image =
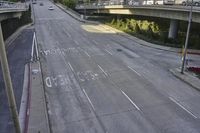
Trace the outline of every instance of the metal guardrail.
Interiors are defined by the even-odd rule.
[[[13,9],[11,10],[17,9],[15,10],[23,9],[27,9],[27,7],[26,3],[15,2],[1,1],[0,2],[0,8],[1,12],[3,10],[8,10]]]

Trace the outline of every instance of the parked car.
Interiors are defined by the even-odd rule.
[[[41,2],[40,5],[41,6],[45,5]]]
[[[157,5],[174,5],[175,3],[175,1],[173,0],[156,0],[155,3]]]
[[[163,4],[166,5],[174,5],[175,4],[175,0],[163,0]]]
[[[186,6],[187,5],[191,5],[192,4],[192,0],[183,0],[182,3],[182,5]],[[193,0],[193,5],[196,6],[200,6],[200,0]]]
[[[162,0],[156,0],[155,3],[157,5],[164,5],[164,1]]]
[[[154,0],[144,0],[142,4],[143,5],[153,5],[154,4]]]

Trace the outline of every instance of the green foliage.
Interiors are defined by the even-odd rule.
[[[55,3],[59,3],[58,2],[68,7],[69,8],[74,9],[76,5],[76,0],[54,0]]]
[[[175,47],[182,47],[183,44],[184,46],[185,40],[187,25],[186,21],[185,23],[181,22],[180,24],[180,28],[178,34],[178,38],[176,39],[169,39],[168,36],[169,22],[168,20],[164,21],[162,19],[154,20],[147,20],[143,18],[135,19],[134,19],[130,17],[122,17],[119,19],[112,19],[108,24],[118,29],[128,33],[132,35],[136,36],[142,39],[144,39],[153,43],[158,43],[162,45],[170,46]],[[199,45],[200,39],[200,28],[199,24],[192,24],[190,35],[189,44],[189,48],[200,49],[200,43]]]

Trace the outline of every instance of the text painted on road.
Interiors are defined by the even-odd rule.
[[[46,56],[49,55],[59,55],[69,53],[78,53],[84,50],[79,47],[76,48],[74,47],[71,48],[57,48],[53,49],[41,50],[40,52],[41,54]]]
[[[50,76],[45,78],[45,82],[46,86],[50,88],[53,87],[61,86],[65,86],[70,84],[70,80],[68,76],[66,75],[57,75],[55,76]]]
[[[81,81],[82,82],[92,80],[98,80],[99,78],[99,74],[96,73],[92,71],[88,70],[89,71],[81,72],[77,72],[77,76],[80,82]]]

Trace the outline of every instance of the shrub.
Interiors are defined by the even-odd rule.
[[[74,0],[64,0],[61,2],[69,8],[74,9],[76,5],[76,1]]]

